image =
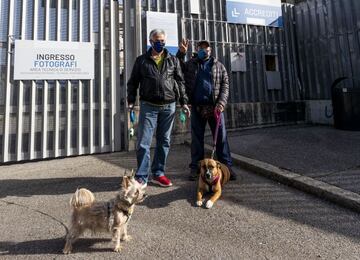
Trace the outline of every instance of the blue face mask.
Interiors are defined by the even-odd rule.
[[[208,54],[204,49],[200,49],[198,52],[198,58],[202,60],[206,60],[204,59],[208,58]]]
[[[165,44],[165,42],[157,41],[156,42],[152,42],[152,47],[157,53],[161,53],[163,51]]]

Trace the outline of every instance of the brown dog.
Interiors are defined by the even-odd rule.
[[[196,205],[200,207],[204,203],[202,202],[204,192],[209,191],[214,193],[211,197],[206,204],[206,208],[211,208],[216,201],[220,198],[222,192],[222,188],[224,184],[228,182],[230,178],[230,172],[227,166],[219,162],[212,159],[205,159],[199,162],[199,168],[200,175],[199,173],[199,178],[197,194],[197,200]]]

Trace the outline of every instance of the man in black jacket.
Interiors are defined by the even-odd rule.
[[[197,55],[193,57],[187,62],[184,61],[188,47],[188,40],[183,40],[180,45],[177,55],[181,62],[184,75],[186,92],[189,98],[189,104],[191,104],[191,137],[192,135],[191,147],[190,180],[196,180],[198,171],[198,162],[204,158],[204,134],[206,125],[208,122],[214,136],[216,125],[215,112],[220,113],[220,125],[217,138],[216,154],[219,161],[228,166],[231,174],[231,180],[236,180],[236,175],[232,170],[232,161],[226,132],[223,112],[228,100],[229,92],[229,81],[227,72],[223,64],[211,56],[211,50],[210,43],[206,40],[198,42],[198,50]]]
[[[139,87],[140,101],[140,111],[137,136],[137,164],[138,168],[135,175],[136,179],[145,185],[147,185],[150,166],[150,148],[154,131],[156,131],[156,146],[153,161],[151,167],[152,177],[152,182],[164,187],[172,186],[171,182],[165,175],[165,165],[170,146],[170,137],[173,125],[175,115],[176,101],[178,100],[181,105],[184,112],[190,116],[190,111],[187,105],[188,98],[185,91],[183,75],[179,61],[176,57],[171,55],[165,47],[165,42],[166,36],[164,31],[160,29],[156,29],[150,32],[149,39],[152,47],[147,52],[136,59],[131,76],[127,84],[127,95],[128,107],[132,109],[136,100],[137,92]]]

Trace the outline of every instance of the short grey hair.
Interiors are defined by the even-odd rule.
[[[154,36],[158,35],[161,34],[159,35],[164,35],[166,38],[166,34],[164,30],[162,29],[154,29],[150,32],[149,36],[149,40],[152,40]]]

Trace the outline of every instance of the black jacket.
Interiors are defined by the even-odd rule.
[[[212,69],[213,89],[212,94],[213,92],[213,99],[214,105],[219,104],[223,105],[225,107],[227,103],[229,94],[229,78],[226,69],[223,64],[216,59],[212,57],[214,60]],[[178,51],[177,56],[180,60],[184,75],[186,92],[190,100],[189,104],[192,104],[192,98],[196,84],[197,75],[199,68],[200,64],[200,60],[195,56],[186,62],[184,60],[186,55]]]
[[[181,105],[187,104],[188,99],[185,90],[183,75],[179,61],[176,57],[172,55],[165,49],[165,56],[163,65],[160,72],[155,62],[151,57],[151,53],[152,49],[150,48],[146,53],[138,57],[137,58],[134,65],[131,76],[127,84],[127,97],[128,103],[134,103],[136,99],[137,91],[140,83],[140,100],[147,101],[156,104],[165,104],[173,102],[177,100],[179,101]]]

